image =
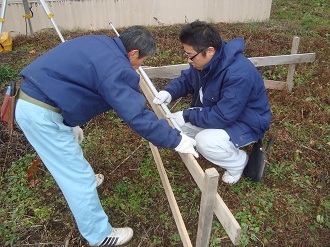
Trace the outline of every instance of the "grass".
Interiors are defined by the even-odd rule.
[[[28,228],[45,223],[53,214],[52,206],[42,203],[45,199],[43,195],[31,189],[26,178],[26,171],[32,160],[37,158],[35,154],[30,155],[26,155],[12,164],[4,176],[1,180],[1,183],[6,183],[7,190],[1,190],[1,195],[0,204],[7,209],[5,211],[1,211],[0,217],[5,221],[1,221],[3,225],[0,229],[0,235],[5,241],[3,246],[8,246],[20,240],[20,236],[16,234],[20,228]],[[52,182],[45,183],[44,189],[47,190],[47,187],[53,186],[56,184],[49,174],[44,179]]]
[[[8,82],[9,81],[17,79],[19,77],[18,74],[19,71],[14,70],[11,66],[4,64],[0,66],[0,85],[1,87],[5,86]]]
[[[241,23],[226,25],[232,32],[224,30],[224,37],[230,39],[237,35],[247,37],[246,54],[250,56],[277,55],[290,53],[292,37],[297,34],[301,39],[299,52],[317,52],[317,61],[311,64],[299,65],[294,76],[295,86],[292,93],[275,91],[269,92],[273,116],[272,128],[267,135],[274,135],[278,138],[272,148],[268,168],[262,181],[257,183],[243,179],[235,185],[230,187],[219,186],[219,192],[239,223],[242,229],[241,246],[327,246],[330,233],[330,207],[328,162],[326,156],[330,154],[330,141],[329,124],[330,104],[326,97],[330,98],[330,84],[328,79],[329,65],[330,7],[328,2],[324,0],[293,1],[273,0],[271,20],[266,22],[245,24]],[[135,229],[135,237],[131,246],[182,246],[169,205],[147,142],[132,132],[115,112],[108,112],[84,125],[85,140],[82,145],[86,157],[97,172],[106,173],[106,182],[99,190],[102,205],[109,214],[113,225],[129,225]],[[26,171],[37,154],[29,151],[9,165],[1,178],[0,207],[0,246],[19,246],[26,244],[38,246],[38,243],[45,243],[49,246],[61,246],[67,238],[77,246],[86,246],[77,229],[69,209],[54,180],[45,168],[41,165],[37,175],[38,183],[32,189],[26,178]],[[196,186],[189,173],[175,153],[167,149],[159,149],[182,215],[193,243],[197,230],[198,215],[201,192]],[[6,83],[11,80],[18,80],[20,70],[38,56],[52,47],[54,43],[43,45],[39,41],[37,46],[32,39],[19,39],[13,40],[20,44],[13,49],[12,56],[21,56],[18,61],[5,60],[0,63],[0,89],[4,88]],[[148,60],[146,65],[165,65],[182,63],[181,47],[166,47],[166,39],[162,37],[163,47],[159,47],[155,56]],[[210,242],[210,246],[231,246],[230,241],[219,221],[214,217]],[[264,78],[275,80],[285,80],[287,71],[286,66],[275,66],[261,69]],[[166,35],[176,39],[179,30],[172,26]],[[63,35],[72,37],[84,34],[81,30],[77,33],[68,32]],[[41,33],[36,39],[44,40],[47,34]],[[211,166],[207,163],[201,160],[204,169]],[[174,107],[188,106],[185,101]],[[52,39],[57,40],[57,36],[53,34]]]

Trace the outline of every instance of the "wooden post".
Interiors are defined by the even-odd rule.
[[[219,174],[215,168],[210,168],[205,171],[204,184],[202,190],[202,196],[201,201],[198,227],[196,243],[196,247],[208,247],[210,239],[213,217],[214,208],[215,200],[217,193],[218,182],[219,178]]]
[[[286,79],[287,85],[287,90],[291,92],[293,88],[293,78],[295,70],[295,64],[290,64],[289,67],[287,77],[287,81]],[[297,54],[298,50],[299,42],[300,38],[296,36],[296,37],[293,38],[292,48],[291,50],[291,54]]]
[[[157,147],[156,147],[151,143],[149,143],[153,156],[157,166],[158,171],[168,199],[177,227],[184,247],[192,247],[192,244],[187,231],[183,220],[178,206],[172,189],[169,181],[164,167]]]

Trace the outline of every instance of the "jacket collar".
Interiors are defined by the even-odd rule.
[[[123,44],[121,39],[117,37],[116,37],[114,38],[113,39],[113,40],[117,46],[126,58],[129,60],[129,59],[126,49]]]
[[[236,38],[229,42],[223,41],[222,40],[222,44],[221,49],[216,52],[211,60],[204,67],[200,72],[203,77],[204,77],[208,76],[211,72],[215,76],[219,73],[225,69],[235,61],[235,57],[244,51],[244,40],[241,38]]]

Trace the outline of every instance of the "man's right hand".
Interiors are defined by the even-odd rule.
[[[196,146],[196,141],[193,139],[182,133],[181,132],[182,139],[178,146],[174,149],[178,152],[183,153],[189,153],[193,155],[197,158],[198,158],[199,154],[195,151],[194,146]]]
[[[168,104],[171,102],[172,98],[172,96],[166,91],[161,91],[156,94],[154,99],[153,102],[154,103],[159,105],[163,103],[167,105]]]

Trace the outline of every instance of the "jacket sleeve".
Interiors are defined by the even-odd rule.
[[[181,71],[181,76],[174,79],[169,82],[169,83],[165,88],[166,91],[170,93],[172,97],[172,101],[177,100],[178,98],[187,96],[188,94],[192,94],[194,93],[194,89],[192,83],[192,74],[191,76],[192,71],[190,67],[189,69]]]
[[[247,78],[243,76],[230,76],[227,81],[226,80],[220,93],[212,92],[211,91],[212,95],[204,95],[204,100],[211,100],[217,102],[216,104],[211,107],[200,108],[185,110],[183,114],[188,121],[194,125],[203,128],[219,128],[223,129],[228,127],[238,120],[249,99],[250,94],[252,89],[252,85],[251,81]]]
[[[146,108],[146,98],[140,93],[138,85],[139,83],[139,75],[131,68],[127,68],[121,70],[114,74],[110,75],[107,79],[103,81],[99,89],[99,92],[109,104],[117,113],[135,132],[155,145],[167,148],[175,148],[181,140],[180,132],[176,129],[172,128],[165,119],[158,120],[158,119],[155,113]]]

